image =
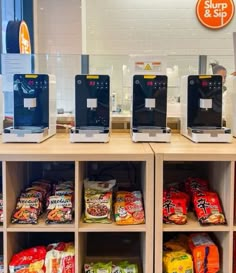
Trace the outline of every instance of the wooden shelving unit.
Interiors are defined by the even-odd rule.
[[[0,144],[0,160],[2,167],[2,177],[4,212],[4,223],[0,230],[0,247],[4,255],[5,272],[8,273],[8,265],[12,255],[20,250],[34,245],[40,242],[45,244],[60,240],[73,240],[75,244],[76,265],[76,272],[83,273],[82,269],[85,262],[129,259],[138,263],[141,273],[162,273],[162,253],[163,238],[171,233],[210,232],[216,239],[220,250],[221,264],[221,272],[233,273],[232,265],[233,257],[233,236],[236,231],[236,223],[234,218],[235,184],[236,140],[229,144],[197,144],[179,135],[173,135],[170,143],[133,143],[129,134],[113,134],[109,143],[104,144],[86,143],[88,144],[70,143],[68,135],[58,134],[40,144]],[[130,178],[135,176],[138,185],[143,194],[145,210],[146,223],[142,225],[130,226],[119,226],[114,223],[110,224],[89,224],[83,222],[84,199],[83,194],[83,182],[85,178],[100,168],[112,168],[112,174],[117,180],[119,185],[125,185]],[[63,174],[64,178],[72,175],[75,182],[75,201],[74,220],[72,224],[56,225],[45,225],[45,215],[41,216],[37,225],[20,225],[11,223],[11,214],[15,207],[17,197],[30,180],[43,176],[59,177]],[[220,197],[226,218],[228,224],[219,226],[201,226],[192,212],[188,214],[188,223],[182,226],[162,224],[162,201],[163,189],[168,182],[181,181],[187,176],[203,176],[209,180],[211,189],[218,192]],[[66,167],[53,170],[49,167],[57,165]],[[130,169],[127,174],[127,165]],[[95,251],[98,245],[100,250]]]
[[[221,273],[226,272],[233,273],[232,264],[233,266],[233,233],[236,229],[234,223],[234,186],[235,172],[236,150],[236,140],[229,144],[212,144],[194,143],[184,137],[177,135],[173,135],[170,143],[154,143],[150,144],[155,154],[155,242],[154,247],[155,273],[162,272],[162,255],[163,257],[162,247],[164,235],[171,232],[175,233],[184,232],[209,232],[215,237],[219,248],[221,260]],[[188,216],[188,221],[186,225],[168,225],[162,223],[162,199],[164,186],[170,182],[181,181],[189,176],[202,176],[208,179],[210,183],[210,188],[219,194],[227,221],[227,225],[215,226],[201,226],[195,217],[191,212]]]
[[[75,268],[75,272],[82,272],[83,264],[87,261],[95,260],[96,261],[105,261],[107,257],[116,260],[129,258],[138,261],[140,268],[140,272],[147,273],[153,272],[154,220],[154,154],[149,144],[136,144],[132,142],[128,134],[113,135],[109,143],[104,144],[88,143],[84,144],[74,143],[70,143],[68,135],[59,134],[51,138],[40,144],[34,144],[14,143],[12,144],[0,143],[0,162],[2,162],[2,174],[4,213],[4,225],[0,229],[3,236],[2,242],[3,248],[5,272],[8,272],[8,265],[12,255],[20,250],[33,246],[38,243],[46,245],[55,241],[73,240],[75,244],[75,253],[76,257]],[[91,173],[92,163],[96,167],[121,164],[119,171],[113,170],[114,178],[119,173],[118,184],[129,179],[126,168],[122,168],[122,164],[133,165],[132,173],[137,170],[136,180],[143,195],[145,210],[145,217],[146,223],[142,225],[132,226],[119,226],[114,223],[110,224],[87,224],[82,221],[83,208],[84,204],[83,193],[83,180]],[[63,173],[66,176],[71,174],[72,173],[75,181],[74,222],[71,224],[51,225],[45,224],[45,214],[40,217],[38,224],[33,225],[29,224],[25,225],[15,224],[11,224],[11,216],[16,204],[16,200],[20,193],[29,182],[39,177],[43,177],[49,175],[56,177]],[[98,242],[103,235],[105,239],[108,234],[119,237],[118,246],[114,245],[112,240],[104,242],[105,244],[101,245],[96,245],[96,239]],[[59,169],[58,171],[50,170],[50,166],[59,165],[69,165],[71,169],[68,174],[68,170]],[[97,253],[91,251],[91,240],[98,249]],[[129,257],[123,255],[130,246],[130,253]],[[135,248],[131,245],[132,240],[136,241]],[[106,248],[107,243],[111,245],[113,249]],[[103,246],[105,247],[103,251],[101,250]]]

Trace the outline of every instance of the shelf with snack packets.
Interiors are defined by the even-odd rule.
[[[51,172],[51,178],[49,175],[49,170],[47,170],[48,174],[45,174],[45,168],[55,168],[56,162],[49,163],[31,162],[7,162],[7,179],[6,196],[11,198],[11,202],[6,206],[6,227],[7,231],[23,231],[29,229],[33,231],[64,231],[65,227],[69,231],[75,231],[74,214],[74,202],[75,196],[74,192],[75,188],[74,177],[74,164],[72,163],[63,164],[64,168],[67,164],[71,169],[72,177],[67,181],[64,177],[60,177],[60,172],[57,173],[57,177]],[[17,167],[17,174],[13,171]],[[25,171],[26,168],[29,171]]]
[[[163,266],[164,272],[225,272],[221,269],[229,270],[231,269],[224,264],[227,263],[227,256],[222,254],[223,249],[221,248],[225,246],[224,240],[228,241],[229,244],[229,238],[228,234],[217,233],[197,232],[180,232],[178,233],[164,233],[163,244]]]
[[[12,257],[21,251],[42,245],[47,248],[49,244],[61,242],[73,242],[75,255],[75,272],[83,272],[85,262],[111,262],[118,266],[130,266],[134,263],[138,265],[139,273],[153,272],[153,244],[154,194],[154,175],[153,170],[154,156],[149,144],[132,143],[129,136],[114,137],[108,144],[70,144],[66,136],[59,135],[37,145],[27,144],[12,144],[8,145],[0,144],[0,157],[2,161],[3,175],[3,202],[4,208],[2,233],[4,240],[3,249],[5,272],[9,266]],[[114,198],[110,206],[111,218],[110,223],[88,222],[84,221],[86,209],[84,181],[88,178],[103,182],[108,180],[112,177],[117,181],[112,193]],[[119,252],[114,249],[110,250],[105,249],[103,255],[98,248],[93,254],[89,249],[89,244],[97,245],[96,240],[109,233],[113,238],[119,235],[121,239],[115,244],[119,246]],[[137,207],[130,207],[126,210],[122,209],[119,218],[115,212],[115,204],[127,206],[125,196],[123,202],[115,202],[115,193],[121,192],[130,197],[130,193],[139,191],[142,197],[133,200]],[[127,245],[135,236],[137,251],[124,256]],[[94,206],[101,214],[105,206]],[[139,213],[133,214],[131,209],[135,210],[140,207]],[[91,216],[100,216],[95,214],[91,211]],[[113,245],[113,239],[110,239],[111,245]]]
[[[163,263],[164,252],[160,250],[159,243],[164,241],[164,237],[169,234],[179,234],[184,233],[191,234],[202,233],[212,234],[219,249],[220,256],[219,265],[220,269],[219,272],[228,272],[233,273],[232,269],[233,253],[233,231],[235,230],[234,219],[234,186],[235,162],[236,158],[235,149],[235,142],[232,146],[218,143],[219,144],[194,143],[179,135],[173,137],[172,142],[168,145],[165,143],[154,143],[150,144],[155,154],[155,185],[158,185],[155,190],[155,259],[155,272],[162,271],[159,266]],[[189,192],[186,186],[186,182],[190,179],[193,183],[193,187]],[[163,221],[158,221],[161,217]]]
[[[67,268],[69,273],[75,272],[75,256],[77,255],[76,251],[75,242],[75,237],[73,232],[66,232],[62,233],[58,232],[53,233],[41,232],[11,232],[7,234],[7,254],[5,258],[8,270],[7,272],[13,273],[14,272],[28,272],[29,268],[33,268],[37,272],[57,272],[60,267],[61,272]]]
[[[120,183],[114,179],[102,181],[99,176],[100,171],[95,175],[92,176],[99,180],[84,179],[84,208],[79,225],[79,232],[87,232],[120,231],[144,232],[148,229],[145,224],[145,215],[142,192],[136,189],[140,187],[135,179],[130,177],[131,181],[123,178]],[[128,163],[123,161],[122,165],[127,164],[128,168]],[[135,190],[131,190],[134,188],[135,186]],[[107,169],[111,172],[111,170]]]

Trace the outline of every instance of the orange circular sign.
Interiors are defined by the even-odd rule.
[[[26,21],[21,21],[19,31],[19,45],[20,53],[25,54],[30,54],[31,52],[31,44],[29,31],[26,23],[24,22]]]
[[[233,18],[235,9],[233,0],[198,0],[196,7],[197,18],[205,27],[213,29],[218,29],[222,28],[228,24],[231,20]]]

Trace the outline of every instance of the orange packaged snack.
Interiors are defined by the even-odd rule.
[[[114,205],[115,217],[116,224],[123,225],[131,224],[132,225],[137,224],[141,224],[145,223],[144,212],[142,200],[142,196],[140,191],[129,192],[127,191],[120,191],[122,192],[117,192],[116,197],[116,201]]]
[[[191,234],[189,240],[189,245],[193,258],[194,268],[194,272],[197,273],[215,273],[219,272],[220,268],[219,255],[218,248],[208,235],[209,234],[203,233],[198,233],[194,234]]]

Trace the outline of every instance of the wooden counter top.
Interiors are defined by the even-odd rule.
[[[56,160],[60,161],[77,160],[84,161],[89,160],[93,161],[98,160],[106,161],[107,160],[133,160],[137,161],[141,160],[152,159],[155,154],[164,158],[162,160],[198,160],[205,161],[209,160],[218,161],[227,161],[236,160],[236,138],[233,139],[232,143],[195,143],[179,134],[173,134],[170,143],[133,143],[128,133],[112,133],[109,143],[70,143],[69,136],[68,134],[61,134],[59,133],[41,143],[1,143],[0,139],[0,160],[12,161],[39,160],[45,161],[50,160]]]
[[[98,160],[102,161],[111,160],[132,160],[136,161],[149,159],[153,159],[154,157],[153,151],[148,143],[133,143],[129,134],[112,134],[111,138],[109,143],[70,143],[69,136],[68,134],[61,134],[59,133],[41,143],[2,143],[0,138],[0,160],[12,161],[37,160],[45,161],[52,160],[64,161],[73,160],[71,161],[78,160],[84,161],[89,160]]]
[[[215,161],[221,161],[236,160],[236,138],[233,138],[232,143],[195,143],[183,136],[179,134],[173,134],[171,139],[171,143],[150,143],[150,147],[151,146],[155,154],[158,154],[159,156],[163,156],[163,160],[191,160],[198,161],[196,160],[206,161],[210,160]]]

